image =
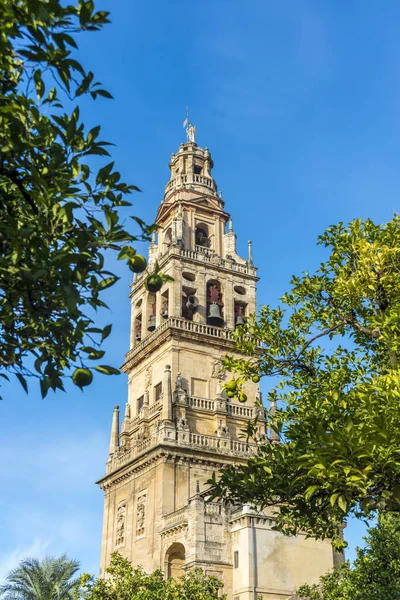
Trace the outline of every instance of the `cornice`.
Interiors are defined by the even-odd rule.
[[[217,455],[212,450],[178,446],[178,445],[161,442],[147,451],[141,456],[136,456],[132,461],[122,465],[114,471],[104,476],[95,482],[104,490],[111,488],[121,482],[129,480],[134,474],[143,470],[155,462],[162,460],[166,462],[175,462],[178,460],[198,465],[205,465],[218,470],[229,464],[246,464],[246,458],[231,454]]]

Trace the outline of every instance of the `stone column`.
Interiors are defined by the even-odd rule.
[[[235,329],[234,314],[234,308],[233,285],[233,280],[227,277],[224,281],[224,299],[223,297],[224,305],[224,317],[227,327],[231,329]]]

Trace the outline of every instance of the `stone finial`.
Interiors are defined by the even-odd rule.
[[[252,247],[252,242],[250,239],[248,242],[248,263],[249,265],[253,265]]]
[[[125,419],[130,419],[131,417],[131,410],[129,402],[127,402],[125,406]]]
[[[153,231],[152,234],[152,238],[151,242],[152,244],[156,244],[156,231]]]
[[[172,392],[171,369],[171,365],[166,365],[165,367],[163,385],[163,402],[162,419],[172,421]]]
[[[233,223],[232,218],[229,218],[228,225],[228,230],[229,232],[233,232]]]
[[[110,439],[109,454],[112,454],[118,451],[119,447],[119,406],[115,405],[113,414],[112,423],[111,434]]]

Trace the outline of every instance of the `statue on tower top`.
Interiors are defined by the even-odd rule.
[[[192,125],[189,121],[189,109],[187,106],[187,113],[186,118],[183,123],[183,127],[186,128],[187,140],[189,142],[195,143],[195,139],[196,127]]]

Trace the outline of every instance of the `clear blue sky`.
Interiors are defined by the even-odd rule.
[[[103,124],[103,138],[117,144],[112,155],[124,177],[144,190],[135,197],[134,213],[152,222],[168,178],[168,159],[184,138],[182,123],[189,104],[199,145],[210,147],[215,163],[214,174],[233,218],[240,250],[244,255],[248,238],[254,241],[254,258],[260,272],[259,303],[274,303],[286,289],[291,274],[316,267],[324,255],[314,242],[328,224],[364,216],[383,223],[399,208],[400,88],[399,2],[388,0],[383,3],[367,0],[346,1],[206,0],[202,2],[123,0],[97,3],[100,8],[112,9],[112,24],[101,33],[81,37],[82,60],[116,97],[114,101],[85,102],[83,114],[89,125]],[[126,402],[126,379],[124,375],[112,378],[99,377],[84,394],[67,384],[67,394],[50,395],[43,401],[33,389],[27,398],[18,385],[4,386],[0,412],[1,451],[0,466],[0,577],[23,556],[66,553],[81,560],[84,570],[98,572],[102,513],[102,494],[93,483],[104,471],[113,404]],[[127,297],[131,274],[118,264],[121,282],[107,294],[113,311],[100,317],[103,324],[112,320],[115,329],[107,344],[109,364],[121,365],[129,340],[129,303]],[[352,524],[347,530],[351,548],[360,541],[361,526]]]

